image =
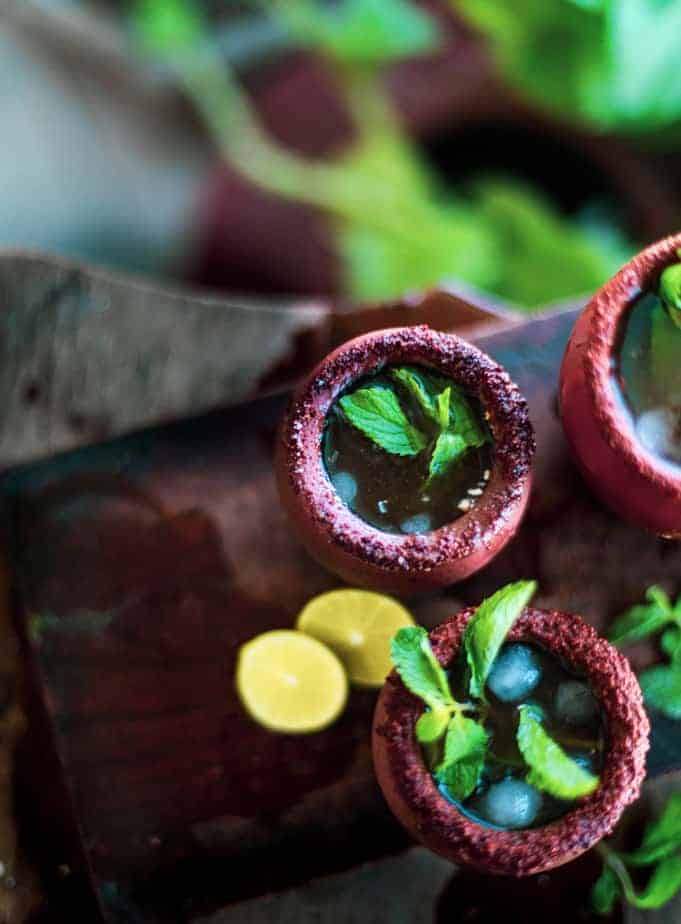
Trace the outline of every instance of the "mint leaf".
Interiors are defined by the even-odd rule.
[[[671,665],[661,665],[653,667],[642,672],[639,678],[640,683],[646,702],[670,718],[675,719],[681,719],[681,665],[676,663]]]
[[[415,731],[417,740],[422,744],[430,744],[440,739],[445,733],[451,717],[451,709],[443,706],[435,706],[420,716],[416,724]]]
[[[446,674],[433,653],[427,631],[421,627],[406,627],[398,631],[391,642],[391,655],[392,661],[405,686],[415,695],[420,697],[435,713],[443,707],[452,707],[456,705],[451,692]]]
[[[645,889],[629,899],[638,909],[655,909],[659,908],[671,899],[681,887],[681,855],[672,855],[662,860],[655,869]]]
[[[440,425],[443,429],[448,428],[450,417],[450,403],[452,390],[451,386],[449,386],[437,396],[437,418]]]
[[[659,286],[659,295],[670,317],[678,327],[681,327],[681,263],[677,263],[666,268],[661,275]]]
[[[462,435],[447,430],[441,433],[436,442],[429,464],[429,480],[434,477],[445,473],[452,463],[456,461],[469,449],[469,445]]]
[[[520,718],[517,734],[518,746],[530,770],[527,779],[528,783],[560,799],[569,800],[585,796],[595,791],[600,783],[599,778],[586,770],[569,757],[558,744],[548,734],[543,727],[536,711],[532,706],[519,706]]]
[[[444,758],[436,770],[436,776],[439,782],[446,785],[455,799],[464,800],[476,787],[484,765],[488,739],[487,732],[479,723],[458,713],[451,719],[447,731]]]
[[[449,422],[448,413],[444,423],[441,422],[441,416],[438,403],[439,397],[445,387],[444,379],[437,381],[434,376],[409,367],[397,367],[391,370],[392,377],[406,388],[418,403],[425,414],[435,422],[446,427]]]
[[[450,426],[454,428],[455,432],[461,435],[469,446],[474,447],[480,446],[489,439],[489,435],[469,401],[461,390],[455,386],[452,391],[450,402]]]
[[[649,823],[645,830],[640,847],[632,852],[621,854],[621,858],[630,865],[637,866],[645,866],[656,862],[666,857],[681,847],[681,792],[675,792],[668,800],[659,818]]]
[[[403,456],[414,456],[426,448],[426,437],[410,423],[399,404],[398,400],[393,391],[382,386],[369,386],[358,390],[341,398],[339,403],[348,421],[380,447],[390,453]]]
[[[482,602],[468,624],[464,633],[463,644],[471,674],[470,683],[470,693],[474,698],[483,699],[485,682],[494,661],[510,629],[536,591],[537,585],[535,581],[518,581],[502,588]]]
[[[603,869],[591,892],[591,903],[596,913],[606,916],[610,914],[619,895],[620,891],[620,883],[614,871],[606,864]]]
[[[660,644],[663,651],[666,654],[674,661],[681,660],[681,627],[673,626],[664,631],[660,640]]]
[[[661,588],[654,586],[645,591],[649,604],[635,605],[615,620],[608,633],[609,640],[618,645],[642,639],[658,631],[667,624],[675,619],[674,612],[668,596]]]

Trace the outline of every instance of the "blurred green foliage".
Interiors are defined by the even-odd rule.
[[[350,65],[373,65],[433,50],[439,43],[438,31],[432,18],[407,0],[345,0],[341,3],[321,4],[315,0],[280,0],[273,7],[293,36],[302,44]]]
[[[453,6],[489,38],[503,74],[531,100],[555,112],[578,118],[602,128],[630,133],[654,133],[658,143],[661,129],[669,129],[681,121],[681,80],[678,75],[681,58],[681,0],[483,0],[451,0]],[[678,140],[678,133],[669,131],[668,140]]]
[[[267,13],[289,32],[292,43],[311,47],[325,57],[356,125],[356,140],[334,160],[312,161],[281,147],[263,128],[246,95],[211,42],[208,30],[201,26],[200,5],[189,0],[137,0],[131,18],[138,46],[174,70],[216,139],[223,156],[253,182],[277,194],[312,205],[328,214],[343,265],[346,291],[357,300],[390,298],[446,280],[459,279],[530,309],[595,289],[625,261],[633,248],[601,218],[586,230],[560,214],[547,198],[518,179],[482,177],[467,190],[445,188],[419,150],[402,131],[377,78],[376,65],[435,47],[439,36],[434,18],[404,0],[340,0],[329,7],[313,0],[284,0],[267,6]]]

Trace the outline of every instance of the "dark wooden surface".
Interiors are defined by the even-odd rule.
[[[353,691],[347,711],[331,730],[309,737],[280,737],[258,728],[243,713],[233,689],[234,660],[240,643],[265,629],[292,625],[301,606],[313,595],[339,583],[301,550],[278,505],[272,473],[273,437],[286,398],[276,396],[79,451],[5,474],[1,485],[17,580],[19,626],[35,683],[32,718],[47,721],[32,737],[31,776],[24,776],[54,858],[57,849],[76,881],[90,875],[111,921],[186,921],[220,906],[402,849],[406,840],[385,807],[373,777],[369,745],[374,693]],[[539,443],[535,489],[529,513],[517,538],[489,567],[468,582],[411,603],[415,616],[429,626],[512,578],[535,577],[541,582],[537,602],[579,612],[600,628],[656,581],[677,593],[681,574],[681,545],[664,542],[618,521],[587,492],[568,458],[556,413],[556,372],[575,314],[567,311],[480,339],[480,344],[505,365],[528,397]],[[656,722],[651,773],[681,766],[681,744],[673,727]],[[632,654],[639,668],[656,656],[643,645]]]

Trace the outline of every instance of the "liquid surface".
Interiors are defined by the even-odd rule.
[[[636,299],[624,321],[618,357],[613,370],[614,386],[629,411],[638,439],[649,452],[671,463],[681,466],[681,329],[671,320],[657,295],[647,293]]]
[[[433,446],[439,433],[437,426],[422,410],[417,402],[404,386],[392,379],[387,371],[354,384],[349,393],[367,385],[385,385],[394,391],[404,412],[412,424],[428,437],[429,445],[416,456],[396,456],[381,448],[348,421],[337,402],[328,415],[323,442],[323,457],[329,477],[342,500],[355,514],[373,526],[385,532],[408,534],[427,533],[457,519],[472,508],[482,495],[490,476],[493,460],[493,448],[490,441],[479,448],[470,448],[443,473],[429,480],[429,464]],[[483,424],[484,418],[480,403],[473,397],[468,401]]]
[[[507,642],[502,648],[490,673],[486,688],[489,705],[483,722],[490,736],[488,756],[480,782],[475,792],[461,804],[451,797],[445,785],[440,785],[441,793],[475,821],[502,829],[518,829],[540,827],[568,812],[576,802],[560,800],[540,791],[526,782],[528,769],[518,748],[516,738],[519,716],[518,705],[537,704],[544,713],[543,727],[570,757],[594,774],[599,774],[602,768],[605,745],[605,730],[599,706],[585,679],[568,670],[559,660],[537,646]],[[455,697],[461,702],[467,699],[468,673],[463,664],[459,662],[449,673],[450,683]]]

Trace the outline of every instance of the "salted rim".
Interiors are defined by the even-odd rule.
[[[586,385],[595,418],[599,423],[604,438],[611,449],[620,455],[627,465],[666,494],[677,496],[681,485],[681,467],[676,475],[673,467],[657,459],[637,438],[631,422],[613,386],[611,363],[617,343],[621,321],[635,299],[648,291],[656,291],[661,273],[668,265],[678,261],[676,252],[681,246],[681,232],[654,244],[641,252],[628,263],[595,294],[585,310],[591,311],[586,349],[582,359]]]
[[[649,744],[649,725],[638,681],[625,657],[578,616],[561,612],[527,608],[515,623],[507,638],[511,641],[537,642],[587,677],[605,715],[608,742],[599,788],[564,816],[540,828],[512,831],[489,828],[468,818],[442,796],[425,765],[413,730],[424,704],[407,690],[394,670],[388,678],[380,696],[386,720],[375,730],[384,740],[392,780],[399,795],[410,806],[424,841],[437,848],[432,841],[471,864],[511,875],[529,875],[559,864],[561,857],[577,856],[612,831],[626,806],[636,800],[645,774],[645,759]],[[464,630],[476,609],[470,606],[444,622],[429,635],[434,652],[443,667],[452,663],[459,651]]]
[[[523,499],[529,481],[535,444],[526,401],[505,370],[488,356],[456,335],[437,332],[424,325],[381,330],[350,340],[320,363],[292,400],[282,431],[286,477],[310,516],[335,544],[351,554],[383,569],[417,572],[428,571],[445,562],[466,557],[480,547],[489,548]],[[386,533],[363,521],[344,504],[330,481],[322,459],[322,441],[327,413],[340,394],[353,382],[397,362],[430,367],[453,380],[479,399],[489,417],[488,422],[496,445],[489,483],[473,508],[451,523],[425,534],[405,535]]]

